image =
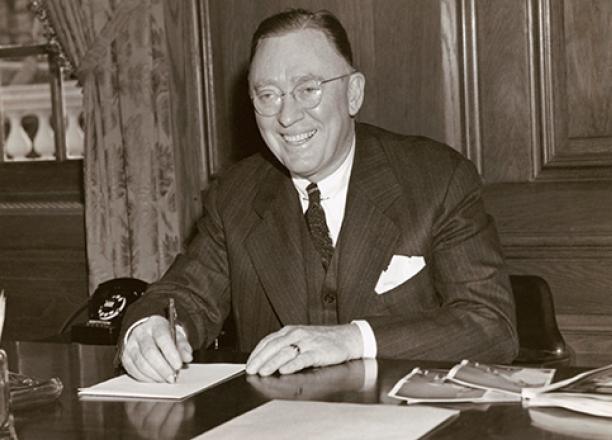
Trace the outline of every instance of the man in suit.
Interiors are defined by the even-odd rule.
[[[159,282],[152,284],[143,298],[131,307],[124,321],[124,332],[130,327],[120,358],[128,373],[144,381],[173,381],[173,373],[192,358],[191,347],[206,347],[216,339],[228,314],[233,314],[240,351],[252,352],[246,366],[249,374],[291,373],[312,366],[325,366],[360,358],[406,358],[455,361],[464,358],[499,363],[512,361],[517,352],[514,305],[494,225],[482,206],[480,181],[474,166],[453,149],[422,137],[403,136],[353,121],[364,100],[365,76],[353,67],[350,44],[342,26],[331,13],[290,10],[263,20],[253,37],[249,83],[257,124],[271,155],[257,154],[235,165],[209,187],[197,236]],[[164,315],[169,296],[176,300],[180,325],[175,347]]]

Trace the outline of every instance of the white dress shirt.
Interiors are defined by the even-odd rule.
[[[321,205],[325,212],[326,220],[332,241],[335,247],[339,236],[344,216],[349,182],[355,154],[355,140],[353,140],[349,153],[344,161],[336,171],[317,183],[321,196]],[[355,320],[351,322],[359,327],[363,341],[363,358],[375,358],[377,353],[377,346],[375,337],[372,329],[368,322],[364,320]],[[306,188],[311,182],[306,179],[292,175],[292,180],[295,187],[298,192],[303,212],[306,212],[308,205],[308,195]]]

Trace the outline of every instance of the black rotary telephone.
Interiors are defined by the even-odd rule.
[[[71,327],[71,341],[89,344],[103,344],[112,345],[116,344],[121,325],[122,319],[128,306],[141,297],[147,287],[147,282],[134,278],[117,278],[99,284],[87,304],[88,314],[88,322],[80,324],[76,324]]]

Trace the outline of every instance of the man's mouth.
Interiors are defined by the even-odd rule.
[[[313,130],[306,132],[295,134],[281,134],[282,138],[287,143],[295,145],[300,145],[308,141],[316,134],[317,130],[313,128]]]

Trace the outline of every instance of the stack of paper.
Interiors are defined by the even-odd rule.
[[[539,388],[524,389],[522,393],[525,405],[531,407],[559,407],[596,416],[612,418],[612,364],[596,369],[590,370],[563,381]]]
[[[122,375],[90,387],[79,389],[78,395],[83,397],[108,398],[120,400],[127,398],[156,399],[178,400],[188,397],[242,372],[245,368],[245,364],[187,364],[180,372],[177,378],[177,382],[173,384],[163,383],[147,383],[137,381],[127,375]]]
[[[398,406],[386,405],[273,400],[244,414],[197,437],[193,440],[239,439],[260,440],[296,440],[344,439],[377,440],[381,439],[392,440],[413,440],[421,437],[452,417],[457,415],[459,411],[440,408]]]
[[[542,387],[549,385],[555,373],[554,369],[527,368],[515,366],[489,365],[465,360],[448,370],[427,370],[416,368],[410,373],[395,384],[390,392],[389,396],[411,403],[470,402],[480,403],[521,401],[521,391],[528,388]]]

